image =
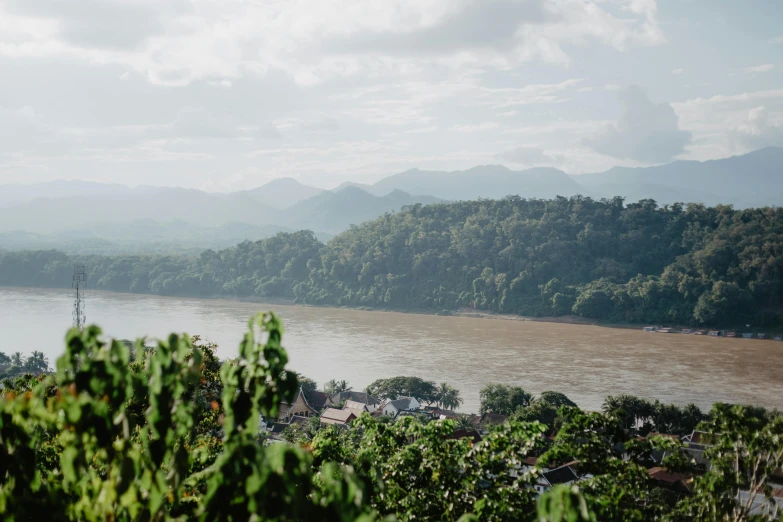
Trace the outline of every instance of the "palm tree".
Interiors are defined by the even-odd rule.
[[[16,352],[11,355],[11,367],[17,371],[21,370],[24,366],[25,360],[21,352]]]
[[[461,397],[458,390],[446,383],[441,383],[437,389],[437,395],[438,399],[436,403],[446,409],[451,410],[455,409],[462,405],[464,401]]]
[[[351,391],[353,387],[351,387],[346,380],[342,380],[338,381],[333,379],[324,384],[324,390],[327,394],[332,395],[342,392],[347,391]]]
[[[31,355],[25,363],[25,366],[29,371],[41,373],[49,370],[49,363],[48,359],[45,354],[39,351],[33,351]]]

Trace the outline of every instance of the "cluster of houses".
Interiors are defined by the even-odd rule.
[[[346,391],[331,395],[321,392],[312,392],[306,395],[301,389],[293,403],[283,403],[278,417],[268,422],[262,420],[261,429],[267,433],[271,441],[281,441],[281,433],[291,425],[304,423],[315,416],[321,425],[347,426],[364,413],[375,417],[387,416],[395,420],[405,416],[418,416],[426,420],[466,417],[471,428],[462,427],[453,434],[456,438],[471,437],[475,443],[479,441],[491,425],[502,424],[507,420],[506,416],[493,413],[461,415],[453,411],[423,405],[414,397],[399,397],[393,400],[380,400],[364,392]],[[528,457],[518,473],[536,473],[535,492],[540,495],[557,484],[569,484],[590,478],[590,474],[581,472],[578,460],[547,467],[539,467],[537,457]],[[694,476],[671,472],[662,465],[667,453],[658,451],[652,455],[655,466],[648,469],[649,477],[661,487],[686,496],[692,492]],[[682,441],[682,450],[688,453],[698,465],[707,470],[710,464],[704,452],[712,446],[712,434],[700,431],[695,431],[684,437],[667,434],[652,433],[647,436],[660,436]],[[783,511],[783,470],[777,470],[772,477],[772,495],[779,508]],[[759,513],[765,508],[763,495],[753,496],[750,492],[741,492],[740,500],[745,501],[752,496],[752,512]]]
[[[435,407],[422,405],[416,398],[403,396],[393,400],[387,399],[382,400],[374,397],[365,392],[345,391],[330,395],[316,390],[306,394],[301,389],[292,403],[282,403],[277,419],[263,419],[260,427],[262,431],[266,432],[272,441],[280,441],[282,432],[293,424],[302,424],[317,416],[321,425],[347,426],[365,412],[373,417],[386,416],[395,420],[405,416],[415,416],[434,420],[460,417],[456,412]],[[481,415],[467,415],[473,430],[464,430],[463,436],[479,436],[485,432],[488,426],[505,422],[506,416],[492,413]]]

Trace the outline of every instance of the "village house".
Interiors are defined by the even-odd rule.
[[[356,419],[356,415],[350,409],[346,410],[346,409],[341,410],[333,408],[328,408],[320,415],[320,420],[321,424],[329,425],[346,426],[352,421]]]
[[[348,401],[352,401],[368,405],[369,411],[374,410],[380,406],[381,402],[379,399],[371,396],[365,392],[349,391],[345,391],[329,396],[327,406],[338,407]]]
[[[488,412],[481,415],[480,417],[476,416],[472,416],[471,421],[475,427],[483,433],[487,431],[488,426],[493,425],[499,425],[505,423],[507,419],[507,416],[494,413]]]
[[[288,421],[290,417],[294,415],[302,417],[309,417],[317,414],[318,410],[311,405],[306,398],[302,390],[300,389],[295,399],[292,403],[281,402],[279,415],[278,416],[278,421]]]
[[[661,487],[680,493],[686,494],[691,492],[691,486],[693,478],[683,474],[671,472],[662,467],[653,467],[648,470],[648,473],[651,479]]]
[[[433,419],[455,419],[460,415],[453,411],[439,408],[435,408],[431,409],[431,415]]]
[[[682,451],[684,451],[694,458],[697,464],[709,470],[709,461],[705,455],[705,451],[712,447],[714,443],[715,436],[711,433],[695,430],[691,435],[683,436],[682,441],[684,446]]]
[[[395,417],[401,412],[405,411],[408,412],[417,412],[421,407],[420,401],[412,397],[400,397],[395,400],[390,400],[383,404],[382,409],[383,414]]]
[[[331,403],[329,395],[323,392],[318,391],[314,391],[306,394],[306,398],[308,403],[311,407],[317,411],[321,411],[328,406],[331,406]]]
[[[537,468],[538,459],[535,457],[527,457],[523,466],[518,470],[522,474],[535,472],[536,482],[534,489],[537,495],[542,494],[556,485],[561,484],[570,484],[581,479],[575,467],[577,463],[576,461],[572,462],[552,468]],[[591,478],[589,474],[583,478]]]
[[[369,408],[366,404],[355,401],[347,400],[343,406],[343,410],[349,410],[354,414],[356,418],[360,417],[362,413],[370,412]]]

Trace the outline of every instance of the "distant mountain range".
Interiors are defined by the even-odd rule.
[[[30,185],[0,185],[0,249],[77,237],[96,241],[122,238],[167,242],[179,239],[188,244],[223,246],[224,240],[257,239],[281,230],[310,229],[326,238],[349,227],[410,204],[519,195],[524,198],[548,198],[580,194],[596,198],[625,197],[627,201],[651,198],[662,204],[681,202],[700,202],[710,205],[733,204],[736,208],[783,204],[783,148],[767,148],[739,156],[703,162],[681,161],[648,168],[616,167],[600,173],[571,176],[557,169],[548,167],[514,171],[500,165],[487,165],[454,172],[411,170],[390,176],[372,184],[348,182],[330,191],[302,184],[291,178],[276,179],[256,189],[225,194],[170,187],[138,187],[78,181],[62,181]]]
[[[392,191],[381,198],[354,187],[331,191],[305,186],[293,180],[277,180],[258,189],[227,194],[210,193],[189,189],[165,187],[145,187],[133,188],[114,186],[98,189],[93,184],[75,181],[44,185],[41,193],[48,195],[0,207],[0,249],[18,250],[55,248],[74,253],[111,253],[133,251],[166,251],[166,246],[173,252],[212,248],[223,248],[247,240],[258,240],[281,231],[311,230],[324,241],[349,227],[414,203],[427,204],[439,201],[431,196],[415,197],[401,191]],[[52,189],[54,185],[65,188],[60,196]],[[37,194],[31,185],[25,195]]]
[[[783,202],[783,148],[770,147],[758,150],[744,155],[702,162],[694,161],[677,161],[664,165],[642,168],[616,167],[602,173],[573,176],[587,190],[587,194],[603,197],[625,196],[630,202],[649,197],[662,204],[677,202],[701,202],[709,205],[731,204],[739,208],[766,206],[780,206]]]

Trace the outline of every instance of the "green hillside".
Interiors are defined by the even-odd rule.
[[[652,199],[626,205],[621,198],[598,201],[582,197],[530,200],[513,198],[412,206],[348,229],[324,245],[307,230],[242,244],[225,250],[203,252],[199,257],[119,256],[88,256],[72,258],[53,251],[9,253],[0,258],[0,285],[68,286],[73,262],[87,264],[92,288],[173,295],[290,298],[300,303],[444,312],[469,307],[493,312],[537,316],[579,315],[604,321],[742,326],[774,326],[783,324],[783,210],[775,208],[737,210],[723,206],[711,208],[698,204],[659,207]]]

